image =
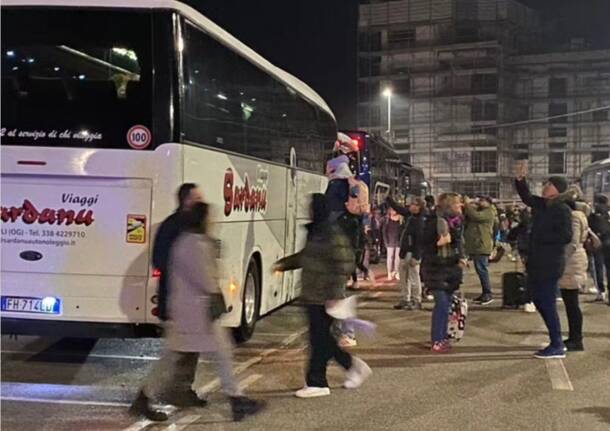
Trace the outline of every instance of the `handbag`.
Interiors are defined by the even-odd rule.
[[[219,319],[223,314],[227,312],[227,308],[226,303],[224,297],[222,293],[214,293],[209,295],[209,313],[213,321]]]
[[[602,241],[589,227],[587,239],[585,241],[584,246],[585,250],[589,253],[592,253],[596,251],[600,248],[602,247]]]

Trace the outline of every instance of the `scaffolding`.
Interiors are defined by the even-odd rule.
[[[573,179],[594,157],[601,157],[610,140],[607,120],[600,114],[588,120],[592,127],[586,128],[586,116],[570,117],[567,128],[555,121],[508,127],[502,125],[522,119],[532,119],[549,116],[550,110],[562,109],[554,87],[549,93],[549,82],[556,86],[563,75],[571,73],[572,78],[566,78],[566,93],[560,97],[567,100],[567,112],[609,103],[608,84],[603,91],[583,92],[576,83],[595,71],[602,81],[610,69],[610,51],[571,51],[560,54],[531,55],[541,51],[538,19],[532,10],[513,0],[404,0],[370,2],[360,6],[358,117],[359,128],[383,134],[387,127],[386,100],[381,97],[382,87],[393,88],[391,141],[406,160],[422,168],[431,182],[434,192],[454,191],[470,194],[486,194],[505,199],[512,198],[512,166],[515,159],[529,158],[536,181],[554,171],[563,156],[565,161],[564,173]],[[532,74],[542,76],[526,89],[523,83]],[[558,129],[568,130],[564,148],[556,135],[565,132]],[[572,66],[560,72],[554,65],[568,61]],[[594,138],[598,145],[588,141],[592,128],[598,130]]]

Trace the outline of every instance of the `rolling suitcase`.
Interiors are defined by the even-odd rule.
[[[508,308],[519,308],[519,306],[525,304],[527,299],[527,295],[525,281],[525,273],[514,271],[516,272],[508,272],[503,274],[502,279],[503,307]]]

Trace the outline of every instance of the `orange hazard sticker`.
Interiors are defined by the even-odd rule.
[[[131,214],[127,216],[127,228],[126,241],[129,243],[137,243],[142,244],[146,242],[146,216],[142,215],[135,215]]]

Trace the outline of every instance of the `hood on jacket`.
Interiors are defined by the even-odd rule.
[[[326,165],[326,173],[330,179],[346,179],[354,176],[349,167],[349,159],[346,155],[342,155],[328,161]]]
[[[592,208],[585,202],[581,201],[577,201],[576,203],[575,201],[575,210],[583,212],[588,218],[592,212]]]

